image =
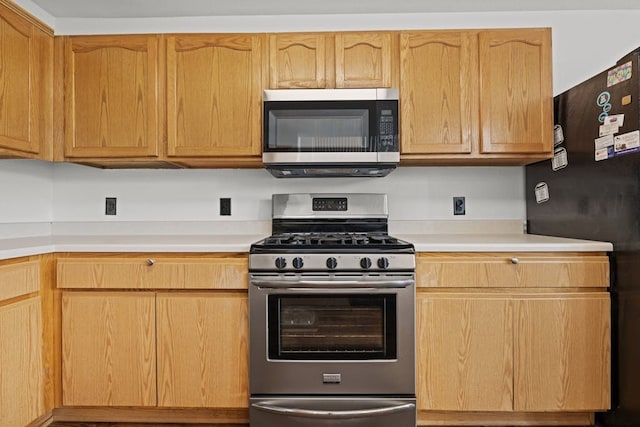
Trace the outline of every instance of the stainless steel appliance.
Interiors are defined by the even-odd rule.
[[[396,167],[399,161],[398,120],[398,89],[282,89],[264,91],[263,148],[263,164],[275,177],[348,176],[385,176]]]
[[[277,194],[273,197],[273,235],[252,245],[249,259],[250,281],[249,295],[250,311],[250,421],[252,427],[319,427],[339,425],[354,427],[376,426],[414,427],[416,423],[415,390],[415,258],[413,245],[387,234],[387,198],[382,194]]]
[[[555,159],[526,166],[527,206],[528,233],[613,242],[614,251],[610,253],[612,318],[612,411],[596,415],[597,426],[640,426],[640,223],[639,219],[640,191],[640,48],[623,57],[614,65],[589,79],[554,97],[556,128],[556,154]]]

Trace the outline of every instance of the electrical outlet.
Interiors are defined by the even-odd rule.
[[[465,203],[465,197],[461,196],[459,197],[453,197],[453,214],[456,215],[465,215],[466,208]]]
[[[117,209],[116,211],[117,203],[117,198],[113,197],[106,197],[105,200],[105,215],[116,215]]]
[[[219,201],[220,201],[219,214],[219,215],[224,216],[230,216],[231,214],[231,198],[220,198]]]

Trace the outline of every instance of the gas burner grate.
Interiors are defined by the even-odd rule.
[[[359,233],[283,233],[271,236],[265,239],[264,243],[267,245],[288,246],[320,246],[324,245],[339,246],[359,246],[376,245],[380,246],[389,245],[394,245],[398,243],[398,239],[385,234]]]

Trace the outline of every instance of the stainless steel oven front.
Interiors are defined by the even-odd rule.
[[[317,273],[295,274],[254,273],[250,275],[250,326],[251,330],[250,361],[251,415],[252,425],[287,427],[286,418],[295,426],[324,426],[326,422],[350,419],[348,426],[415,425],[415,334],[414,329],[415,273],[409,272],[374,274],[352,273]],[[266,421],[254,421],[274,419],[273,425]]]

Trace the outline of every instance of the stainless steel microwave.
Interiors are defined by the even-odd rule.
[[[377,177],[385,176],[396,167],[399,161],[398,118],[398,89],[383,88],[379,89],[285,89],[264,91],[263,145],[262,158],[266,169],[276,177],[361,176]]]

